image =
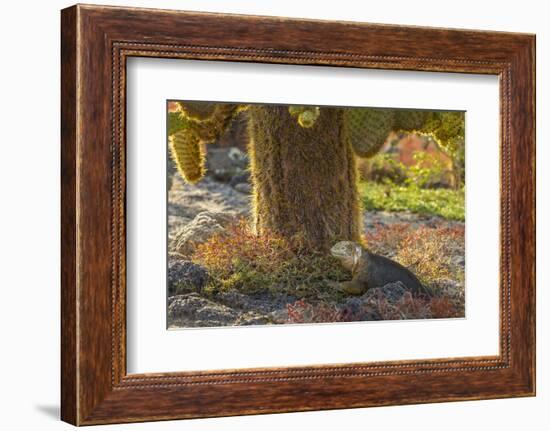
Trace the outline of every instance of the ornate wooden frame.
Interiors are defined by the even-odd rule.
[[[186,12],[78,5],[62,10],[62,152],[62,378],[61,419],[77,425],[374,406],[535,395],[535,35],[458,30]],[[125,364],[125,66],[129,56],[340,66],[366,68],[494,74],[500,76],[501,138],[501,249],[500,352],[499,356],[300,367],[127,375]]]

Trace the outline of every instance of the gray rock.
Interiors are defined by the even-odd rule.
[[[344,306],[355,312],[371,304],[379,299],[386,299],[389,303],[394,303],[400,300],[407,291],[406,285],[399,281],[398,282],[386,284],[385,286],[378,288],[372,288],[362,295],[357,297],[347,298],[343,305]]]
[[[252,193],[252,188],[251,184],[242,182],[244,183],[239,183],[234,186],[235,190],[236,190],[241,193],[245,194],[249,194],[248,195]]]
[[[252,311],[267,314],[277,310],[286,309],[286,305],[296,302],[296,297],[282,293],[266,292],[261,292],[249,295],[233,290],[219,292],[216,296],[216,300],[234,309],[245,311]]]
[[[220,183],[209,177],[204,178],[196,184],[187,184],[180,178],[179,174],[175,176],[173,186],[169,192],[168,207],[168,229],[170,250],[174,249],[173,245],[176,235],[199,214],[206,211],[210,212],[223,213],[237,218],[249,216],[250,210],[250,197],[238,192],[228,184]]]
[[[236,221],[235,215],[218,212],[205,211],[200,213],[188,224],[183,227],[176,234],[171,244],[170,251],[179,253],[183,256],[188,256],[193,253],[197,245],[205,242],[215,234],[225,231],[225,227],[229,224]]]
[[[248,167],[248,157],[246,154],[236,147],[227,147],[215,148],[213,147],[208,149],[207,162],[207,172],[211,174],[216,180],[224,182],[230,181],[232,177],[243,172]]]
[[[347,302],[347,303],[339,307],[340,317],[340,321],[374,321],[381,320],[382,317],[374,305],[376,305],[368,301],[362,301],[358,298],[352,298],[354,299]]]
[[[239,316],[236,311],[226,306],[202,297],[196,293],[189,293],[171,297],[168,301],[168,317],[171,327],[209,327],[233,325]]]
[[[247,167],[249,162],[249,159],[247,154],[239,149],[238,147],[230,147],[227,154],[230,160],[232,161],[233,165],[239,167],[243,169]]]
[[[385,300],[391,304],[397,303],[407,292],[406,286],[402,283],[398,282],[387,284],[379,288],[372,288],[362,295],[357,297],[347,298],[343,303],[338,306],[342,321],[372,321],[383,319],[378,310],[378,301]]]
[[[456,255],[451,258],[451,261],[452,265],[465,267],[465,256],[463,255]]]
[[[208,173],[217,181],[225,183],[230,181],[230,180],[235,174],[236,170],[212,169],[214,170],[209,170]]]
[[[229,170],[235,167],[233,160],[229,156],[229,150],[231,147],[221,147],[208,146],[207,149],[207,163],[208,169],[213,171],[218,170]]]
[[[215,299],[205,298],[197,293],[187,293],[173,296],[168,299],[168,318],[171,328],[182,327],[201,327],[230,326],[234,325],[245,326],[271,324],[275,321],[270,315],[257,310],[236,310],[225,304],[220,303]]]
[[[202,266],[189,261],[177,260],[170,259],[168,266],[168,275],[167,279],[168,285],[168,292],[170,296],[186,290],[201,291],[207,283],[209,278],[208,271]]]
[[[437,296],[446,296],[452,299],[458,299],[464,297],[464,289],[461,283],[457,281],[450,279],[445,278],[441,278],[433,281],[431,285],[432,289]]]
[[[275,323],[284,323],[288,322],[289,318],[289,316],[287,308],[282,309],[276,310],[270,313],[270,317],[272,322]]]
[[[248,170],[247,170],[242,173],[233,176],[230,181],[229,184],[231,187],[235,187],[237,184],[242,183],[246,183],[250,182],[250,174]]]
[[[394,283],[389,283],[382,287],[375,288],[371,293],[374,295],[379,295],[384,297],[388,302],[393,303],[397,302],[402,298],[404,294],[408,292],[407,286],[398,281]]]
[[[389,303],[394,303],[400,300],[408,291],[407,287],[401,282],[397,280],[397,282],[387,284],[382,287],[370,289],[366,292],[363,296],[367,298],[378,298],[382,297],[386,299]]]
[[[267,316],[254,313],[247,313],[242,315],[236,320],[235,325],[245,326],[260,325],[264,325],[273,323],[271,319]]]

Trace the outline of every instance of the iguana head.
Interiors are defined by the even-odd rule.
[[[355,268],[361,256],[362,252],[362,247],[358,244],[354,242],[350,241],[340,241],[333,246],[330,251],[331,251],[332,256],[340,260],[341,264],[348,270],[353,271]]]

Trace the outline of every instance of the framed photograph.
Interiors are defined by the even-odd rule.
[[[62,420],[82,425],[528,396],[535,395],[535,35],[81,5],[62,10],[62,347]]]

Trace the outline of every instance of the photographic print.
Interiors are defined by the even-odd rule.
[[[536,383],[536,315],[535,34],[301,19],[86,5],[74,5],[61,12],[61,419],[76,426],[442,402],[534,396]]]
[[[172,100],[167,102],[167,323],[168,329],[252,325],[302,324],[419,319],[463,318],[465,314],[465,115],[463,111],[231,103]]]

